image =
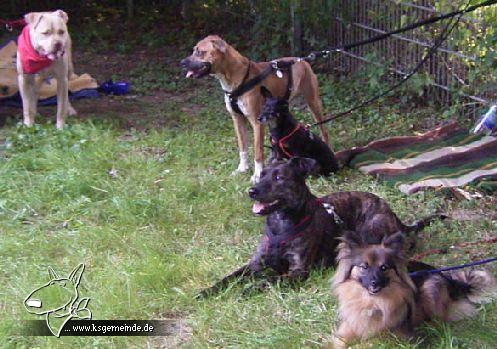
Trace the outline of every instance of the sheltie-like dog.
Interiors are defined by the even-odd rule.
[[[340,326],[333,336],[331,348],[345,348],[348,343],[369,338],[385,330],[389,330],[398,335],[409,338],[413,336],[415,326],[424,321],[434,319],[445,321],[453,321],[474,315],[477,311],[474,305],[490,299],[495,293],[496,282],[491,274],[483,270],[467,270],[430,274],[426,273],[410,278],[407,269],[407,261],[403,253],[403,234],[399,233],[385,237],[380,244],[370,245],[363,242],[356,232],[348,232],[342,237],[338,249],[338,267],[332,281],[333,293],[338,297]]]

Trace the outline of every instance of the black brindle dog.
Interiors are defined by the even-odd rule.
[[[211,287],[202,291],[200,295],[206,295],[219,290],[232,280],[252,275],[259,275],[266,268],[272,269],[278,278],[284,275],[290,280],[305,279],[312,267],[327,267],[335,264],[337,237],[341,236],[343,230],[353,231],[369,243],[380,243],[383,237],[397,232],[410,233],[420,231],[433,219],[439,216],[431,216],[411,225],[403,224],[384,200],[375,195],[365,192],[339,192],[318,198],[311,193],[305,182],[306,178],[316,170],[316,161],[308,158],[295,157],[286,162],[274,162],[262,171],[260,182],[249,190],[249,196],[254,201],[253,214],[267,217],[263,237],[249,263],[230,274]],[[415,265],[410,269],[423,269],[423,266]]]
[[[320,167],[316,174],[327,176],[338,170],[338,163],[330,147],[317,136],[299,123],[295,119],[290,112],[288,98],[275,98],[265,87],[261,87],[261,93],[265,98],[265,102],[261,113],[258,119],[260,123],[269,125],[271,144],[272,142],[272,155],[270,161],[288,159],[294,156],[306,157],[316,160]]]

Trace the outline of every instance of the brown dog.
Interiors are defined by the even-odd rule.
[[[379,244],[368,244],[355,232],[347,232],[341,239],[338,257],[338,267],[333,279],[333,290],[338,299],[339,307],[340,324],[329,347],[334,349],[345,348],[353,341],[370,338],[383,331],[389,330],[406,338],[413,337],[415,327],[424,321],[430,320],[453,321],[475,315],[477,311],[474,305],[490,299],[495,292],[495,279],[491,274],[483,270],[463,270],[431,274],[426,272],[412,276],[408,274],[408,262],[404,255],[403,236],[401,232],[385,237]]]
[[[181,64],[187,71],[186,77],[200,78],[209,75],[216,77],[220,82],[224,91],[228,93],[233,91],[245,82],[257,76],[269,66],[272,62],[252,62],[218,36],[210,35],[198,42],[193,51],[192,55],[182,60]],[[238,98],[237,104],[239,112],[232,108],[228,94],[225,95],[226,108],[232,117],[237,138],[240,155],[240,161],[236,172],[246,172],[248,168],[248,138],[245,121],[249,122],[254,132],[254,173],[252,177],[252,182],[258,182],[263,167],[264,157],[263,147],[264,141],[264,132],[263,127],[257,120],[262,108],[263,98],[260,93],[260,86],[258,85]],[[302,94],[311,111],[316,122],[323,121],[321,101],[319,97],[317,76],[313,73],[311,66],[304,60],[291,65],[292,73],[291,97]],[[262,83],[275,97],[282,97],[286,92],[290,74],[280,72],[266,76]],[[328,144],[328,135],[324,126],[320,124],[320,134],[324,141]],[[288,57],[281,60],[296,60],[296,58]]]

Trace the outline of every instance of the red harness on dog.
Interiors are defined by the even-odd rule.
[[[284,143],[294,135],[299,129],[303,127],[300,123],[289,133],[289,134],[283,137],[278,141],[276,142],[271,136],[271,141],[273,145],[277,145],[282,152],[289,158],[293,157],[294,155],[287,150]]]
[[[24,27],[24,28],[18,38],[18,50],[20,57],[23,73],[28,74],[36,74],[41,70],[50,66],[54,62],[47,57],[40,55],[33,47],[30,38],[29,25]]]

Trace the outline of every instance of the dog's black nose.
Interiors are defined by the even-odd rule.
[[[371,280],[370,283],[371,286],[376,287],[378,284],[379,283],[375,280]]]
[[[249,189],[248,194],[251,199],[255,199],[258,193],[258,190],[255,188],[253,187]]]
[[[184,60],[183,58],[180,62],[180,65],[182,68],[186,68],[187,66],[188,61],[186,57]]]

